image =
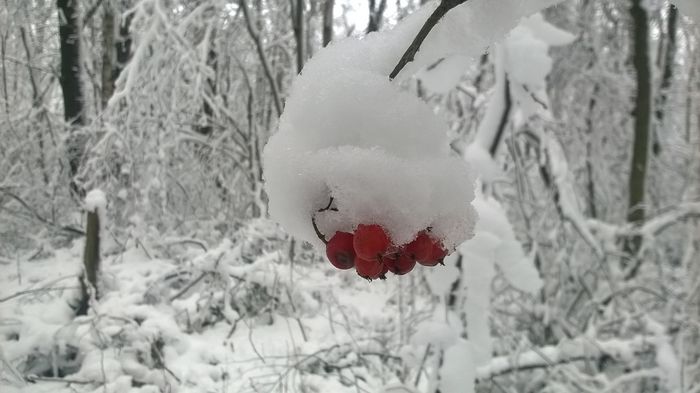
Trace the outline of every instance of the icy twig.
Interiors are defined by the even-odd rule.
[[[26,376],[26,381],[31,382],[29,383],[34,383],[38,381],[53,382],[61,382],[69,384],[92,384],[97,382],[95,381],[81,380],[65,378],[53,377],[45,377],[30,375]]]
[[[203,272],[195,279],[183,288],[169,299],[171,302],[175,300],[183,295],[204,278],[210,272]]]
[[[395,67],[390,74],[389,77],[392,81],[407,64],[413,61],[415,56],[419,50],[421,45],[431,31],[444,16],[449,11],[453,8],[464,3],[469,0],[442,0],[438,6],[428,18]]]
[[[0,303],[2,303],[21,296],[34,293],[42,292],[55,291],[59,291],[70,290],[80,288],[76,286],[65,286],[67,287],[44,288],[40,288],[20,291],[15,293],[11,295],[0,299]]]

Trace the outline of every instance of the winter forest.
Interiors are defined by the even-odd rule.
[[[119,393],[330,393],[643,392],[700,393],[700,0],[3,0],[0,4],[0,392]]]

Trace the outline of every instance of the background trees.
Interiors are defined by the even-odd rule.
[[[0,261],[18,290],[24,290],[20,272],[34,261],[66,260],[61,251],[83,236],[82,193],[95,188],[104,189],[110,203],[102,246],[108,267],[142,252],[144,262],[127,272],[110,270],[108,277],[133,278],[149,261],[170,273],[135,291],[168,304],[188,298],[196,307],[173,317],[183,335],[223,325],[233,333],[289,318],[304,336],[289,335],[300,342],[314,341],[311,325],[321,313],[334,331],[344,329],[354,338],[372,326],[372,345],[360,346],[345,341],[316,347],[318,363],[296,358],[288,370],[368,391],[396,379],[425,391],[436,385],[444,358],[436,344],[410,347],[420,322],[438,315],[458,315],[461,336],[468,338],[463,306],[469,294],[463,281],[441,288],[449,278],[430,276],[388,283],[386,297],[335,276],[327,277],[317,254],[264,221],[267,207],[260,156],[282,110],[291,82],[306,60],[332,39],[388,27],[417,7],[417,1],[348,3],[337,0],[284,1],[158,0],[28,1],[6,0],[0,10]],[[427,72],[405,84],[449,120],[453,151],[470,158],[470,147],[491,115],[499,128],[487,145],[496,173],[484,181],[484,194],[500,203],[524,251],[534,261],[545,284],[538,296],[526,296],[495,272],[490,323],[496,356],[510,366],[479,369],[479,388],[511,391],[696,391],[700,385],[700,284],[698,217],[700,213],[700,69],[697,26],[665,1],[644,8],[638,0],[570,0],[543,13],[547,22],[575,34],[572,43],[551,47],[552,68],[543,94],[511,75],[528,64],[507,62],[518,54],[507,44],[484,55],[478,65],[463,72],[455,89],[439,90]],[[68,352],[53,352],[50,345],[33,352],[13,351],[7,361],[25,380],[30,373],[52,379],[77,370]],[[377,307],[387,307],[388,322],[342,296],[371,292]],[[167,364],[153,349],[136,362],[151,370],[165,370]],[[273,270],[278,280],[255,280],[252,265]],[[103,351],[133,339],[120,337],[95,345]],[[337,288],[319,290],[308,277],[333,283]],[[567,344],[579,347],[552,359],[552,351]],[[1,306],[25,298],[4,292]],[[467,261],[461,253],[454,262],[469,276]],[[149,348],[169,348],[151,338],[141,343]],[[521,363],[506,363],[506,356],[525,353]],[[87,348],[75,346],[81,361],[92,356]],[[138,382],[164,387],[154,375]],[[283,380],[297,390],[310,381]],[[108,281],[106,292],[129,293]],[[163,380],[178,383],[167,371]],[[3,341],[18,341],[8,332]],[[58,367],[48,359],[61,358]],[[436,63],[435,72],[447,72]]]

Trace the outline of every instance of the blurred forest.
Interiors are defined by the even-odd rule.
[[[456,278],[442,291],[428,271],[369,285],[352,274],[335,273],[313,247],[295,239],[269,220],[261,155],[268,138],[274,133],[292,82],[309,58],[333,41],[389,28],[421,6],[418,0],[85,0],[4,0],[0,6],[0,272],[0,384],[24,392],[43,386],[64,391],[323,392],[439,392],[445,357],[439,341],[415,341],[426,321],[453,315],[462,325],[456,336],[468,338],[465,282]],[[497,131],[487,145],[501,175],[483,178],[482,192],[502,205],[519,244],[534,263],[544,284],[538,295],[525,294],[497,273],[491,287],[490,331],[494,339],[492,363],[475,369],[476,392],[700,392],[700,25],[664,0],[569,0],[541,12],[548,23],[574,35],[573,42],[549,48],[553,66],[546,79],[546,100],[541,100],[498,62],[499,51],[490,51],[463,72],[456,87],[436,93],[419,75],[403,83],[447,121],[454,154],[465,155],[496,96],[502,100]],[[100,188],[108,201],[99,239],[104,276],[89,307],[77,283],[84,257],[86,193]],[[550,114],[521,110],[523,91]],[[461,254],[448,261],[462,271]],[[259,350],[277,340],[278,348]]]

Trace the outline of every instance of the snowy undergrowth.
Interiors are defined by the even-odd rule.
[[[89,315],[76,318],[71,307],[78,295],[77,279],[82,251],[80,241],[71,249],[58,250],[48,259],[0,265],[0,347],[2,351],[2,385],[10,387],[8,391],[34,392],[38,391],[123,392],[179,391],[196,392],[223,391],[331,391],[335,392],[376,391],[388,383],[398,383],[400,376],[415,378],[425,346],[419,343],[410,344],[408,339],[420,322],[431,315],[429,296],[412,298],[410,311],[398,311],[407,305],[397,303],[398,280],[369,284],[351,275],[336,272],[327,264],[301,258],[291,265],[283,234],[269,221],[255,221],[246,230],[247,236],[222,243],[206,252],[198,245],[181,246],[174,259],[147,254],[140,246],[114,253],[103,260],[102,297],[91,304]]]

